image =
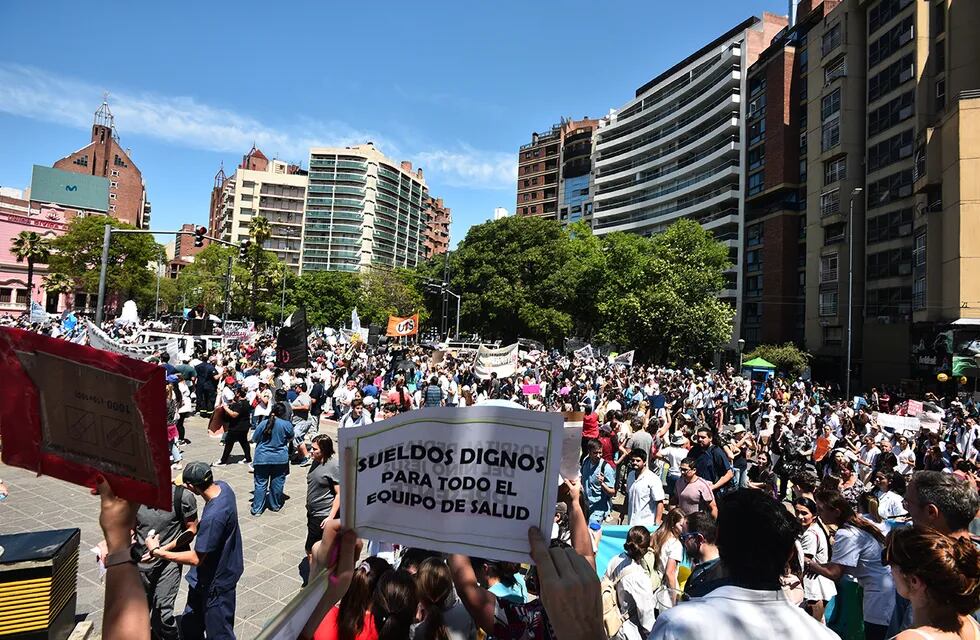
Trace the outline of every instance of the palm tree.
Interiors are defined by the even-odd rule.
[[[50,252],[49,240],[40,236],[37,232],[22,231],[11,241],[11,253],[15,256],[18,263],[26,261],[28,266],[27,279],[28,297],[26,309],[30,310],[33,297],[33,284],[34,266],[38,263],[46,263],[49,258]]]
[[[271,226],[268,219],[262,216],[253,216],[250,222],[249,231],[252,242],[251,253],[252,251],[252,275],[250,305],[250,317],[254,323],[256,320],[256,311],[258,280],[263,253],[262,245],[271,235]]]
[[[47,292],[56,294],[59,296],[73,292],[75,288],[74,280],[66,274],[58,272],[53,272],[44,277],[44,287]]]

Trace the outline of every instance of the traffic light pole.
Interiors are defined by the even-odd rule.
[[[115,229],[109,224],[105,224],[101,261],[95,325],[101,328],[104,318],[105,296],[106,291],[107,269],[109,257],[109,247],[112,234],[131,234],[196,235],[194,231],[177,230],[173,231],[169,230],[159,231],[136,229]],[[231,246],[239,246],[234,243],[210,236],[202,235],[202,237],[216,243]],[[230,281],[231,266],[229,263],[228,277]]]

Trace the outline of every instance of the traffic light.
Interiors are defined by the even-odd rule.
[[[243,261],[246,260],[251,241],[250,239],[245,239],[240,241],[239,248],[239,261]]]
[[[203,226],[195,228],[195,234],[194,245],[197,249],[204,246],[204,240],[207,233],[207,228]]]

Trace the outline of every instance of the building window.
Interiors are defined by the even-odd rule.
[[[823,34],[822,43],[822,54],[824,57],[842,44],[842,26],[840,21],[839,21]]]
[[[933,18],[931,22],[934,29],[935,36],[945,33],[946,27],[946,3],[944,1],[933,5]]]
[[[879,289],[868,289],[866,295],[866,317],[885,317],[906,316],[911,313],[913,293],[912,287],[888,287]]]
[[[945,108],[946,102],[946,83],[945,78],[936,81],[935,85],[936,89],[936,106],[937,110],[941,110]]]
[[[75,159],[73,162],[73,164],[81,166],[88,166],[88,157],[89,156],[85,155]]]
[[[805,183],[807,179],[808,170],[806,158],[802,158],[799,164],[799,168],[800,182]],[[800,208],[805,210],[805,206]]]
[[[762,255],[760,249],[753,249],[745,253],[747,271],[752,272],[761,270],[762,266]]]
[[[763,283],[762,275],[752,275],[745,278],[746,288],[746,294],[749,296],[758,296],[762,295]]]
[[[912,169],[906,169],[885,177],[870,184],[868,188],[868,195],[867,206],[869,210],[883,206],[889,203],[912,195]]]
[[[840,127],[839,120],[834,120],[823,124],[821,134],[821,149],[823,153],[834,148],[840,144]]]
[[[750,150],[748,155],[749,171],[762,167],[765,161],[765,146],[764,144]]]
[[[913,0],[882,0],[868,12],[868,31],[869,35],[873,35],[890,20],[897,16],[900,11],[912,3]]]
[[[0,304],[7,303],[11,302],[11,300],[13,293],[13,289],[8,287],[2,287],[0,290]]]
[[[28,293],[27,289],[18,289],[14,291],[16,295],[15,302],[18,305],[26,305],[28,300]]]
[[[111,204],[110,206],[109,204],[109,209],[111,212],[115,212],[116,210],[116,206],[115,204]]]
[[[872,137],[898,124],[914,115],[915,89],[897,97],[871,112],[868,117],[868,138]]]
[[[909,15],[898,24],[884,33],[881,37],[870,43],[868,50],[868,68],[870,69],[889,57],[907,43],[911,41],[914,35],[914,23],[913,16]]]
[[[840,193],[838,188],[820,195],[820,207],[821,215],[826,216],[840,213]]]
[[[867,218],[867,244],[873,244],[910,236],[912,232],[913,218],[913,208],[909,207]]]
[[[828,85],[835,80],[847,75],[847,60],[845,55],[842,55],[826,68],[824,72],[825,78],[824,84]]]
[[[909,53],[870,78],[868,82],[868,103],[872,102],[893,91],[914,78],[915,70],[914,53]]]
[[[538,206],[534,205],[530,207],[531,213],[534,214],[537,212],[537,207]]]
[[[827,246],[839,243],[845,239],[846,227],[846,223],[842,222],[826,226],[824,232],[824,245]]]
[[[829,161],[825,163],[824,174],[824,185],[827,186],[840,181],[846,178],[846,156],[843,156]]]
[[[748,248],[760,245],[763,243],[763,225],[757,224],[746,228],[746,240]]]
[[[838,294],[835,290],[828,292],[820,292],[818,297],[819,315],[822,317],[836,316],[838,309]]]
[[[808,70],[808,49],[801,43],[798,45],[800,49],[797,58],[799,65],[799,74],[805,74]]]
[[[913,130],[910,129],[872,146],[868,150],[868,172],[871,173],[911,156],[913,152]]]
[[[825,122],[839,115],[841,104],[841,89],[837,88],[831,93],[823,97],[821,101],[821,121]]]
[[[112,170],[110,170],[110,176],[113,177],[117,177],[120,175],[118,170],[114,169]]]
[[[111,192],[109,193],[109,197],[112,201],[113,200],[117,199],[117,194],[113,192]]]
[[[912,249],[907,247],[867,254],[867,266],[866,279],[871,280],[911,275],[912,271]]]
[[[129,166],[122,160],[120,156],[116,155],[114,157],[114,166],[124,167],[124,168]]]
[[[820,268],[820,283],[836,282],[838,278],[838,253],[831,254],[821,257]]]
[[[749,124],[749,146],[763,141],[766,129],[765,120],[764,118]]]
[[[843,327],[823,327],[823,343],[826,345],[838,345],[842,344],[843,336]]]
[[[750,175],[748,181],[748,194],[753,195],[761,192],[764,187],[764,171],[760,171]]]
[[[118,182],[116,181],[110,181],[110,188],[118,188]]]
[[[753,77],[749,80],[749,93],[751,97],[763,91],[766,87],[767,82],[765,74],[760,74]]]

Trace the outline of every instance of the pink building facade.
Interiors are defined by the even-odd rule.
[[[19,315],[28,310],[27,263],[18,261],[11,251],[12,241],[23,231],[33,231],[46,238],[53,238],[63,234],[67,229],[66,212],[56,206],[34,203],[15,197],[0,194],[0,315]],[[56,313],[65,309],[72,302],[69,295],[48,295],[44,288],[43,280],[48,271],[47,265],[34,264],[33,289],[29,298],[38,302],[50,313]]]

